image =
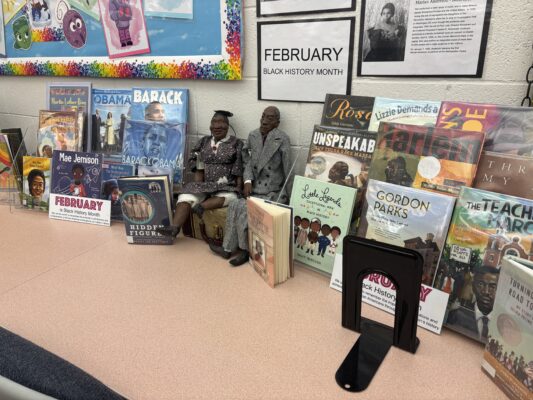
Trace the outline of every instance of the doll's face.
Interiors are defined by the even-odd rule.
[[[226,137],[229,127],[227,119],[222,115],[215,115],[212,119],[210,125],[210,130],[213,137],[216,141],[223,139]]]

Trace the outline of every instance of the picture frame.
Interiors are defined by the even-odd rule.
[[[355,11],[356,5],[356,0],[331,0],[327,1],[319,0],[256,0],[257,17],[264,17],[284,15],[310,14],[315,13],[341,12],[350,11]]]

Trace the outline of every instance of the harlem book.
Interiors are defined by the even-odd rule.
[[[463,186],[455,208],[447,238],[434,281],[433,286],[450,294],[445,325],[480,342],[487,342],[487,325],[491,321],[495,295],[503,257],[510,255],[529,260],[533,260],[533,201],[521,198]]]
[[[292,232],[292,211],[290,207],[270,202],[254,197],[249,197],[247,201],[248,234],[250,254],[250,262],[255,271],[259,274],[268,285],[272,287],[284,282],[293,275],[293,241],[291,236]]]
[[[493,380],[498,387],[512,400],[533,399],[533,313],[532,309],[533,301],[533,263],[516,257],[508,256],[503,258],[498,285],[488,331],[488,340],[483,357],[482,368]]]
[[[346,128],[353,129],[368,129],[374,104],[374,97],[355,96],[334,94],[327,94],[323,109],[321,125],[325,126]]]
[[[381,123],[386,122],[390,122],[426,126],[435,126],[441,104],[441,102],[382,98],[383,97],[376,97],[368,130],[377,132]]]
[[[299,176],[295,176],[290,202],[294,215],[294,226],[295,260],[326,274],[331,275],[336,254],[342,253],[343,239],[346,235],[349,228],[357,190],[352,187],[339,185]]]
[[[404,186],[422,189],[434,192],[457,196],[462,186],[471,186],[474,179],[483,143],[484,134],[480,132],[468,132],[457,130],[390,123],[381,123],[380,128],[368,178]]]
[[[121,203],[126,232],[127,242],[131,244],[141,244],[168,245],[173,243],[173,237],[164,236],[156,232],[156,228],[161,227],[170,226],[172,214],[171,205],[171,187],[169,177],[165,176],[135,177],[126,177],[118,178],[118,185],[121,192]]]
[[[476,188],[529,199],[533,199],[533,181],[531,177],[533,173],[533,158],[512,154],[483,151],[479,163],[475,179],[472,186]]]
[[[452,102],[443,102],[437,121],[437,126],[444,128],[486,132],[484,150],[503,153],[508,153],[529,156],[533,156],[533,108],[525,107],[514,107],[489,104],[483,104]]]

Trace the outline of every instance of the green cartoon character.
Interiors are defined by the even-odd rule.
[[[13,23],[13,32],[15,40],[14,45],[14,49],[20,49],[27,50],[32,46],[31,30],[28,18],[24,16],[17,18]]]

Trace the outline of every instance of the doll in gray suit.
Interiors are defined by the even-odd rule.
[[[210,245],[211,250],[228,260],[234,251],[241,249],[240,253],[230,261],[230,265],[237,266],[244,264],[249,259],[248,242],[248,230],[246,200],[250,195],[281,203],[287,203],[288,197],[283,187],[290,171],[290,140],[286,133],[278,129],[280,121],[280,112],[276,107],[270,106],[265,109],[262,115],[259,128],[251,132],[243,150],[244,173],[243,177],[244,183],[243,198],[233,200],[228,206],[223,246]]]

